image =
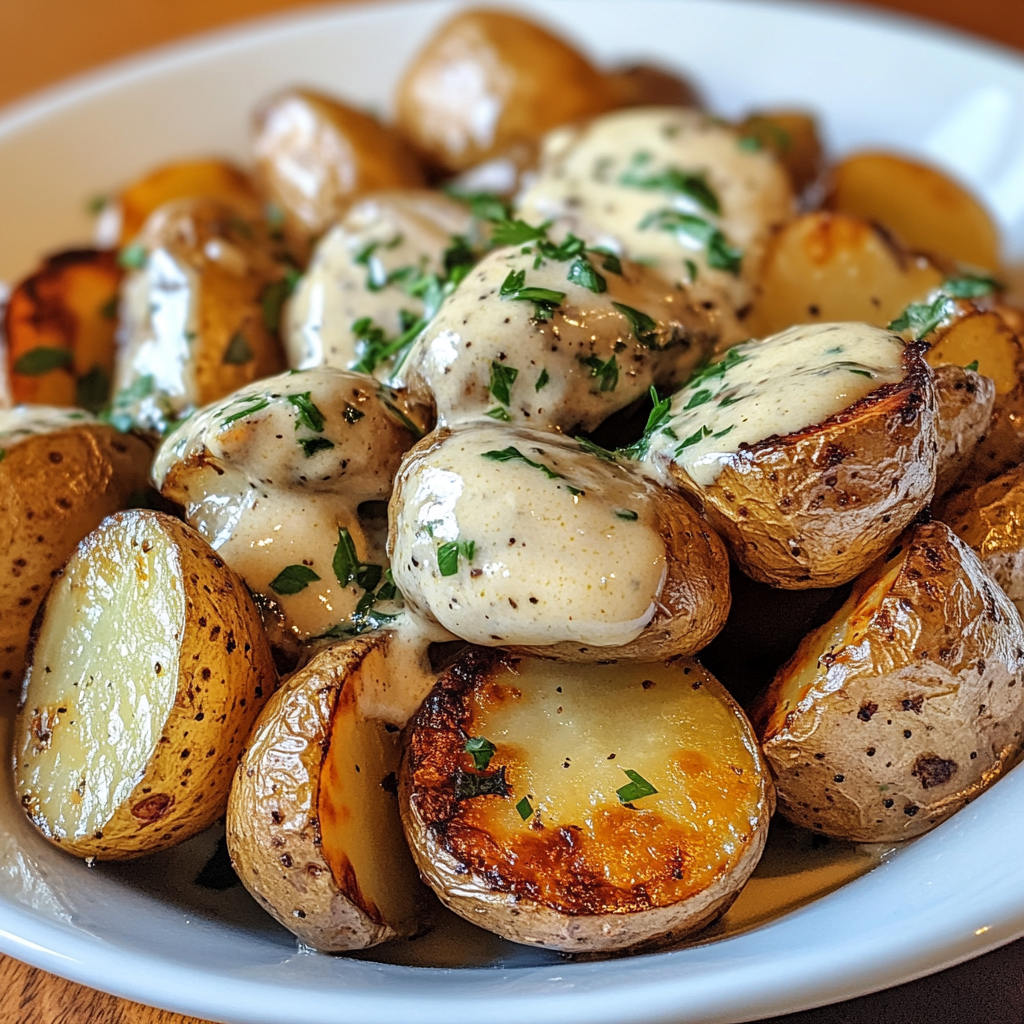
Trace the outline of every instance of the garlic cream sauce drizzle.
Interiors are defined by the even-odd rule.
[[[668,424],[654,434],[646,460],[657,466],[673,460],[700,486],[709,486],[741,447],[752,445],[772,436],[785,436],[819,423],[851,406],[879,387],[902,380],[904,343],[895,333],[865,324],[836,323],[794,327],[761,341],[753,341],[734,347],[674,395]]]

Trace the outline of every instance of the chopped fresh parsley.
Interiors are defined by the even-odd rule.
[[[509,271],[499,291],[500,298],[505,300],[533,302],[535,307],[534,318],[542,321],[550,319],[551,314],[555,308],[559,307],[565,296],[565,292],[539,287],[529,287],[525,285],[525,270]]]
[[[954,298],[976,298],[990,294],[1001,289],[1002,285],[992,277],[987,275],[965,276],[946,280],[942,286],[944,292]]]
[[[285,302],[293,292],[301,275],[299,271],[292,267],[287,267],[283,277],[268,284],[261,293],[261,306],[263,323],[267,331],[272,334],[276,334],[279,329],[283,307]]]
[[[482,453],[482,457],[497,462],[506,462],[516,460],[522,461],[528,465],[541,471],[550,479],[564,479],[563,476],[542,463],[532,460],[526,456],[517,448],[512,445],[501,450],[494,450]]]
[[[723,377],[732,367],[748,360],[749,356],[739,352],[737,348],[730,348],[723,359],[714,363],[703,362],[696,367],[692,376],[685,386],[689,389],[712,380]]]
[[[687,448],[696,444],[705,438],[711,435],[712,431],[708,426],[704,425],[686,438],[677,446],[675,453],[677,457]]]
[[[690,410],[704,404],[710,400],[713,395],[712,391],[708,389],[701,389],[693,393],[684,408],[684,412]]]
[[[854,374],[863,376],[869,378],[873,378],[874,375],[869,371],[857,368],[850,367],[846,367],[847,371]]]
[[[648,155],[639,153],[634,155],[629,167],[618,179],[618,184],[653,191],[661,191],[685,196],[710,213],[719,214],[721,209],[718,197],[708,183],[704,174],[700,172],[689,172],[670,166],[657,173],[644,173],[642,167],[650,161],[637,158]]]
[[[122,248],[118,253],[117,261],[121,268],[131,270],[137,270],[141,269],[146,265],[148,254],[145,246],[135,243]]]
[[[899,332],[909,332],[915,340],[921,340],[931,333],[956,311],[955,299],[976,298],[992,293],[1002,286],[990,276],[966,276],[947,279],[940,287],[930,302],[910,303],[899,317],[889,323],[888,329]]]
[[[978,371],[979,361],[976,359],[964,367],[965,370],[976,372]]]
[[[491,245],[496,248],[524,244],[546,238],[546,233],[551,224],[549,220],[536,228],[519,219],[497,221],[491,235]]]
[[[231,365],[243,365],[251,361],[253,357],[252,350],[242,331],[237,331],[232,336],[223,357],[223,363]]]
[[[742,250],[729,245],[723,232],[703,217],[670,209],[661,209],[650,213],[639,224],[640,229],[656,229],[674,233],[676,237],[703,245],[708,266],[736,275],[740,272],[742,261]]]
[[[533,814],[533,808],[528,797],[524,796],[516,805],[515,809],[524,821],[528,820]]]
[[[549,383],[550,377],[547,369],[543,367],[535,385],[535,391],[539,392],[543,387]]]
[[[269,407],[270,401],[266,398],[254,396],[247,400],[249,403],[233,413],[230,413],[221,420],[221,430],[237,421],[245,418]]]
[[[616,453],[602,447],[587,438],[580,436],[574,438],[584,451],[604,461],[611,463],[617,463],[617,458]]]
[[[110,380],[108,375],[101,366],[94,365],[90,370],[76,379],[76,395],[75,404],[79,407],[94,413],[99,412],[106,404],[109,398],[110,388]]]
[[[38,376],[54,370],[70,367],[73,362],[73,354],[69,349],[41,346],[27,351],[16,360],[13,366],[14,372],[26,376]]]
[[[617,386],[619,374],[619,368],[614,354],[607,361],[603,361],[596,354],[580,360],[584,365],[589,367],[591,371],[590,376],[599,380],[599,388],[600,392],[614,391]]]
[[[502,422],[511,423],[513,420],[508,410],[501,406],[497,406],[484,413],[485,416]]]
[[[475,541],[450,541],[440,545],[437,551],[438,568],[441,576],[446,577],[456,575],[458,571],[458,562],[460,555],[470,564],[475,554]]]
[[[670,396],[660,400],[653,385],[650,389],[650,395],[653,407],[650,413],[641,438],[631,446],[622,449],[622,453],[630,459],[641,460],[645,458],[649,451],[652,440],[655,433],[666,428],[671,415],[672,400]]]
[[[505,797],[510,795],[506,778],[506,768],[503,764],[496,772],[488,774],[481,774],[465,772],[460,769],[456,771],[453,777],[455,799],[460,800],[490,795]]]
[[[637,341],[644,346],[652,348],[656,347],[657,333],[657,322],[648,315],[630,306],[616,302],[612,302],[612,306],[629,321],[634,335]]]
[[[477,771],[486,771],[497,749],[495,745],[484,737],[468,737],[463,749],[473,757],[474,765]]]
[[[294,595],[305,589],[309,584],[321,580],[320,576],[307,566],[299,564],[286,566],[270,583],[270,588],[279,595]]]
[[[345,528],[339,528],[339,537],[332,563],[332,567],[339,584],[344,587],[355,581],[362,565],[357,555],[350,532]]]
[[[118,316],[119,302],[118,294],[114,294],[99,307],[99,312],[102,317],[109,320],[117,320]]]
[[[490,382],[488,390],[498,402],[508,407],[511,402],[510,391],[519,373],[518,369],[492,360]]]
[[[735,428],[736,424],[730,424],[730,425],[712,435],[713,439],[719,439],[725,436],[731,432]]]
[[[317,437],[301,439],[297,442],[303,451],[306,458],[309,458],[321,451],[330,450],[335,448],[334,442],[322,436]]]
[[[297,410],[296,428],[305,427],[317,433],[323,432],[325,424],[325,419],[322,413],[310,398],[310,391],[286,396],[286,401]]]
[[[617,790],[616,794],[621,803],[626,804],[632,803],[640,799],[658,793],[657,789],[637,772],[629,769],[623,769],[630,782]]]
[[[567,275],[568,280],[598,294],[605,292],[607,288],[607,280],[595,270],[586,256],[581,254],[575,258],[569,268]]]
[[[96,216],[102,212],[109,204],[110,198],[104,195],[97,195],[88,199],[86,203],[87,212],[91,215]]]
[[[627,509],[620,509],[615,512],[617,518],[628,521],[637,521],[639,517],[637,512]]]

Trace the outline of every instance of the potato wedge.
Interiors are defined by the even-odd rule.
[[[937,443],[933,373],[922,358],[924,343],[905,344],[897,334],[864,324],[841,323],[796,327],[761,341],[736,346],[679,390],[647,444],[646,460],[695,504],[728,546],[737,565],[756,580],[787,589],[822,588],[846,583],[865,570],[931,500],[935,484]]]
[[[243,583],[190,526],[161,513],[141,509],[112,515],[82,541],[48,596],[36,626],[15,732],[15,778],[17,795],[28,817],[45,837],[72,855],[107,860],[128,860],[175,845],[206,829],[224,813],[234,768],[255,717],[276,686],[277,676],[257,611]]]
[[[722,627],[729,609],[728,564],[723,545],[683,498],[649,481],[630,465],[553,434],[495,425],[474,425],[459,430],[437,430],[408,453],[397,476],[389,511],[389,551],[394,579],[412,610],[464,640],[485,646],[503,646],[573,662],[619,658],[651,660],[700,651]]]
[[[359,638],[328,648],[286,682],[264,709],[238,765],[227,812],[227,844],[236,872],[259,903],[304,943],[325,953],[363,948],[422,931],[428,920],[428,894],[419,880],[403,834],[397,799],[397,773],[401,752],[399,730],[365,714],[363,693],[387,686],[386,636]]]
[[[283,212],[285,232],[304,246],[318,236],[343,214],[353,198],[363,193],[385,189],[419,188],[426,183],[421,167],[398,134],[372,116],[321,93],[306,89],[287,89],[267,99],[255,112],[252,143],[257,177],[268,198]]]
[[[798,196],[820,177],[824,166],[824,153],[815,118],[807,112],[792,110],[772,110],[752,113],[738,123],[744,145],[766,149],[773,153],[786,169],[792,182],[794,191]]]
[[[936,429],[938,446],[935,494],[938,497],[946,493],[957,481],[972,462],[979,444],[989,427],[996,394],[995,384],[993,380],[978,373],[953,364],[944,364],[935,368],[933,376],[936,401]]]
[[[724,914],[760,858],[774,801],[771,784],[748,721],[720,684],[696,662],[680,660],[652,664],[564,665],[472,647],[444,674],[411,725],[401,772],[401,808],[407,836],[421,873],[447,907],[476,924],[513,941],[580,953],[656,949],[676,942]]]
[[[127,507],[134,493],[146,487],[153,449],[139,437],[121,434],[80,411],[39,407],[24,407],[0,411],[0,676],[0,705],[22,682],[30,625],[52,582],[80,541],[111,513]]]
[[[909,303],[922,300],[943,281],[944,274],[925,257],[906,250],[876,226],[847,214],[820,211],[804,214],[781,229],[770,242],[753,307],[744,324],[755,337],[764,337],[798,324],[825,322],[856,321],[883,327],[898,316]]]
[[[124,280],[112,420],[125,430],[131,426],[161,434],[178,418],[249,383],[285,369],[285,359],[278,333],[282,307],[290,291],[290,269],[264,227],[233,206],[211,199],[180,199],[156,210],[131,248],[130,262],[137,268]]]
[[[975,554],[941,522],[915,526],[856,583],[848,602],[830,621],[805,639],[793,658],[781,669],[751,715],[777,785],[780,812],[793,822],[834,837],[857,842],[890,842],[920,835],[960,809],[1006,771],[1021,748],[1024,727],[1024,625],[1014,605],[987,574]]]
[[[940,509],[940,517],[960,539],[976,553],[985,569],[1013,602],[1020,613],[1024,616],[1024,466],[1018,466],[992,480],[956,493]]]
[[[638,63],[615,68],[606,74],[606,83],[613,93],[616,107],[678,106],[699,108],[704,106],[694,85],[676,72],[653,63]]]
[[[108,401],[114,366],[115,337],[118,315],[118,290],[123,274],[113,252],[93,249],[68,250],[46,258],[39,269],[15,286],[6,305],[1,334],[6,335],[8,376],[13,403],[84,408],[97,413]]]
[[[256,219],[260,209],[260,200],[254,184],[247,173],[228,161],[210,158],[179,161],[161,165],[122,189],[116,200],[120,215],[120,240],[122,245],[127,245],[135,238],[151,215],[160,207],[173,200],[202,198],[221,201],[242,208],[250,218]]]
[[[995,270],[1000,266],[1000,242],[997,229],[991,217],[976,197],[946,174],[931,166],[890,153],[860,152],[849,156],[833,168],[826,204],[829,208],[882,225],[893,232],[904,243],[914,249],[941,254],[969,265]]]
[[[581,53],[537,23],[506,11],[472,9],[457,13],[443,24],[408,65],[398,86],[395,99],[398,128],[427,161],[442,171],[457,172],[496,156],[516,144],[534,141],[552,128],[611,110],[618,101],[611,83]]]

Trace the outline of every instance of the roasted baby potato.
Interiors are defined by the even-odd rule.
[[[997,229],[987,211],[970,192],[934,167],[889,153],[863,152],[849,156],[832,169],[827,205],[832,209],[883,225],[911,248],[941,254],[966,264],[993,270],[1000,266],[1000,243]]]
[[[398,729],[366,714],[377,690],[388,688],[387,637],[360,637],[322,652],[275,693],[261,715],[237,767],[228,807],[227,840],[233,866],[247,888],[266,910],[307,945],[326,952],[365,948],[395,937],[413,935],[426,925],[428,894],[420,882],[403,835],[397,800],[397,774],[401,749]]]
[[[923,342],[906,346],[897,334],[864,324],[798,326],[767,339],[736,346],[696,376],[675,397],[650,439],[646,459],[692,501],[726,542],[736,563],[754,579],[787,589],[821,588],[846,583],[865,570],[931,500],[935,484],[937,440],[932,372],[922,358]]]
[[[738,123],[743,145],[764,148],[773,153],[789,173],[795,193],[800,194],[819,178],[824,165],[824,153],[814,117],[807,112],[788,110],[754,112]]]
[[[127,860],[175,845],[206,829],[224,813],[234,768],[255,717],[277,684],[276,672],[257,611],[243,583],[188,525],[161,513],[141,509],[112,515],[81,542],[48,596],[34,631],[15,734],[15,792],[29,818],[45,837],[73,855],[104,860]]]
[[[614,95],[616,107],[682,106],[700,108],[702,104],[698,93],[691,83],[677,73],[655,64],[639,63],[616,68],[606,74],[606,83]]]
[[[341,220],[318,242],[308,267],[286,309],[284,339],[290,366],[299,369],[328,366],[387,376],[438,307],[444,283],[454,274],[464,273],[476,258],[465,237],[472,225],[468,206],[436,191],[407,189],[373,193],[354,203]]]
[[[193,415],[165,439],[154,461],[153,478],[165,497],[183,507],[187,518],[256,595],[275,649],[293,657],[306,641],[327,634],[335,639],[390,620],[397,593],[387,577],[383,516],[403,454],[419,436],[399,397],[366,375],[325,368],[287,373],[256,383]]]
[[[971,370],[950,363],[935,368],[933,375],[936,400],[936,427],[938,446],[935,496],[941,496],[949,490],[972,462],[979,443],[989,427],[995,396],[995,384],[991,379]]]
[[[585,248],[577,238],[558,246],[548,242],[499,248],[484,257],[444,301],[394,374],[420,403],[434,407],[439,425],[452,425],[487,418],[532,428],[573,434],[595,430],[609,416],[647,394],[653,385],[671,390],[687,379],[695,366],[723,339],[738,340],[737,324],[726,306],[704,303],[689,287],[667,288],[663,277],[651,268]]]
[[[7,303],[0,335],[6,335],[8,376],[12,402],[52,406],[79,407],[96,413],[108,400],[114,365],[115,334],[118,316],[118,289],[123,275],[113,252],[91,249],[65,251],[47,258],[38,270],[15,286]]]
[[[259,198],[250,176],[228,161],[217,159],[195,159],[164,164],[122,189],[116,200],[120,215],[120,239],[123,246],[132,241],[152,214],[160,207],[173,200],[201,198],[217,200],[239,207],[250,217],[256,217],[260,208]]]
[[[1018,466],[988,482],[965,490],[959,490],[939,510],[940,517],[960,539],[976,553],[986,571],[1005,592],[1024,616],[1024,466]]]
[[[802,323],[857,321],[884,327],[904,310],[909,303],[922,300],[943,281],[944,274],[925,257],[908,251],[874,225],[851,215],[818,211],[804,214],[781,229],[770,241],[754,304],[744,324],[755,337],[767,336]]]
[[[399,471],[389,509],[389,550],[394,578],[409,607],[425,620],[438,622],[457,637],[485,646],[513,647],[543,656],[581,662],[617,658],[648,660],[698,652],[719,631],[729,611],[728,564],[722,543],[682,498],[648,480],[626,462],[556,435],[519,428],[479,424],[455,430],[437,430],[408,453]]]
[[[674,106],[619,110],[582,124],[551,131],[544,139],[541,159],[535,178],[519,198],[518,215],[533,225],[553,221],[552,236],[560,238],[570,231],[592,245],[613,246],[619,254],[650,265],[673,282],[683,282],[702,299],[724,301],[738,312],[749,306],[771,234],[794,215],[794,199],[788,174],[770,151],[742,146],[740,130],[699,111]]]
[[[342,215],[354,197],[369,191],[420,187],[426,184],[421,166],[397,134],[370,115],[323,94],[305,89],[288,89],[264,101],[255,114],[252,145],[258,179],[268,198],[282,211],[286,232],[304,245],[321,234]]]
[[[49,587],[80,541],[111,513],[127,507],[134,493],[146,487],[152,450],[143,439],[121,434],[80,411],[42,407],[24,407],[0,411],[0,631],[0,704],[21,683],[31,622]]]
[[[427,161],[442,171],[457,172],[497,156],[514,145],[533,142],[552,128],[602,113],[616,106],[618,98],[613,84],[576,49],[535,22],[500,10],[472,9],[458,13],[442,25],[406,68],[395,97],[398,128]]]
[[[157,209],[130,250],[130,262],[136,267],[123,284],[113,409],[114,421],[125,430],[130,426],[163,434],[175,420],[248,384],[286,368],[278,332],[282,308],[290,289],[289,271],[260,222],[246,218],[239,209],[217,200],[184,198]]]
[[[567,665],[472,647],[443,675],[410,726],[401,775],[401,809],[408,839],[422,876],[449,908],[476,924],[513,941],[580,953],[654,949],[672,944],[722,915],[737,895],[760,858],[774,801],[771,784],[747,719],[717,681],[696,662],[679,660],[651,664]]]
[[[780,671],[751,714],[777,786],[780,812],[792,822],[834,837],[855,842],[889,842],[918,836],[960,809],[1002,774],[1020,751],[1024,729],[1024,628],[1015,606],[986,573],[976,555],[941,522],[915,526],[857,582],[848,601],[833,619],[807,637],[791,660]]]

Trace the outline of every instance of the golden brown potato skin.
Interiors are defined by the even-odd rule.
[[[507,790],[472,800],[458,794],[461,781],[476,774],[465,746],[468,737],[481,736],[480,713],[517,700],[516,675],[522,661],[500,650],[471,647],[443,675],[409,726],[400,776],[400,804],[407,836],[422,875],[450,910],[511,940],[571,952],[640,952],[670,946],[715,920],[728,909],[759,859],[774,803],[771,784],[752,732],[743,763],[695,750],[678,750],[678,767],[682,773],[694,772],[694,785],[688,792],[701,827],[687,830],[655,809],[613,805],[592,794],[593,818],[585,827],[536,816],[531,824],[508,833],[503,796],[514,802],[521,767],[530,762],[532,738],[493,736],[500,748],[491,767]],[[693,690],[702,688],[736,716],[736,728],[751,731],[740,709],[720,684],[696,663],[678,659],[665,664],[691,673]],[[723,820],[739,806],[751,812],[742,829],[733,832]],[[565,757],[574,753],[571,735],[565,737]]]
[[[832,209],[854,215],[885,226],[911,248],[942,254],[971,265],[995,270],[1000,265],[998,232],[988,212],[964,187],[933,167],[888,152],[863,152],[850,155],[833,169],[826,205]]]
[[[606,82],[615,97],[617,107],[668,106],[703,107],[695,86],[676,73],[654,64],[639,63],[614,69],[606,75]]]
[[[534,22],[506,12],[484,9],[471,9],[455,15],[438,30],[409,65],[398,86],[396,97],[397,124],[401,132],[430,163],[442,171],[459,172],[520,144],[536,140],[552,128],[608,111],[619,105],[613,84],[575,49]]]
[[[217,159],[195,159],[161,165],[125,187],[117,197],[121,218],[121,244],[125,245],[134,238],[150,215],[167,202],[185,198],[204,198],[220,200],[243,208],[252,216],[259,211],[259,198],[254,185],[248,174],[229,162]]]
[[[61,252],[45,259],[39,269],[14,287],[5,310],[1,334],[7,338],[7,368],[12,402],[83,408],[96,412],[107,402],[113,370],[117,319],[118,290],[123,274],[112,251],[86,249]]]
[[[985,568],[1024,616],[1024,466],[1018,466],[988,482],[966,490],[958,491],[940,510],[940,517],[960,539],[974,550]]]
[[[31,623],[55,576],[83,538],[109,514],[125,507],[133,493],[147,486],[152,451],[148,443],[135,436],[121,434],[109,426],[91,423],[23,439],[8,449],[0,462],[0,570],[4,574],[0,590],[0,703],[21,684]]]
[[[659,515],[666,553],[667,574],[655,614],[638,638],[619,647],[597,647],[565,642],[545,646],[509,648],[517,653],[569,661],[588,661],[612,659],[652,661],[694,654],[707,646],[723,627],[730,609],[729,561],[725,546],[717,535],[682,496],[666,491],[659,496]]]
[[[175,702],[141,778],[97,834],[64,838],[48,834],[44,823],[33,812],[32,796],[16,766],[21,804],[32,821],[52,841],[73,855],[101,860],[129,860],[177,845],[207,829],[224,814],[235,767],[256,716],[277,684],[278,677],[257,610],[243,581],[228,567],[193,528],[175,518],[149,509],[137,509],[113,514],[80,544],[76,556],[84,560],[94,555],[100,531],[118,529],[125,538],[119,557],[125,567],[133,560],[132,548],[141,542],[136,528],[144,519],[155,520],[176,549],[186,610]],[[28,759],[33,739],[30,722],[38,713],[29,703],[20,707],[16,734],[24,737],[19,753],[23,766]],[[37,646],[48,608],[45,602],[34,625],[28,660],[39,654]]]
[[[710,487],[700,488],[673,462],[668,465],[669,476],[704,515],[712,529],[724,539],[736,563],[753,579],[786,589],[822,588],[846,583],[864,571],[930,501],[934,489],[937,445],[933,375],[923,360],[921,345],[911,345],[904,351],[904,379],[882,387],[840,413],[799,433],[770,437],[738,452]]]
[[[819,178],[824,166],[824,152],[814,117],[807,112],[792,110],[772,110],[752,113],[737,125],[746,144],[756,144],[773,153],[786,169],[792,181],[794,192],[798,195]]]
[[[1024,627],[1013,604],[985,572],[975,555],[941,522],[916,526],[900,539],[901,552],[882,559],[856,585],[849,601],[833,620],[807,637],[753,709],[752,717],[776,781],[780,812],[791,821],[831,836],[857,842],[888,842],[918,836],[960,809],[1003,773],[1020,749],[1024,722]]]
[[[937,462],[935,496],[941,496],[948,491],[971,463],[978,445],[988,428],[996,395],[994,381],[978,373],[953,364],[937,366],[933,373],[936,399],[936,428],[939,448]]]
[[[322,826],[329,794],[323,791],[335,717],[351,712],[357,700],[355,675],[364,661],[386,641],[375,635],[337,644],[316,656],[305,668],[293,675],[269,701],[239,762],[227,813],[227,840],[232,863],[244,884],[264,909],[306,944],[325,952],[364,948],[415,931],[415,921],[387,921],[378,907],[362,893],[352,865],[344,858],[332,860],[332,851]],[[394,809],[395,827],[400,833],[397,804]]]
[[[266,195],[284,212],[287,232],[307,244],[341,216],[353,198],[365,192],[386,189],[424,187],[425,181],[421,166],[397,134],[371,116],[323,94],[303,89],[288,89],[269,98],[255,111],[253,145],[257,176]]]

